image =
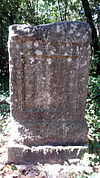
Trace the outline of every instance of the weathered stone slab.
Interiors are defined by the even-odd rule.
[[[87,146],[64,146],[44,146],[32,147],[32,148],[25,146],[21,145],[17,145],[13,147],[11,146],[9,146],[8,151],[8,153],[10,153],[8,157],[8,163],[13,164],[13,163],[18,164],[35,164],[39,163],[43,164],[47,163],[52,164],[65,164],[63,163],[68,162],[68,164],[70,160],[76,160],[77,163],[77,158],[80,160],[84,152],[88,151],[88,150]]]
[[[29,147],[43,145],[63,145],[61,146],[70,145],[84,145],[87,141],[87,131],[85,122],[84,117],[84,108],[86,100],[86,89],[88,74],[88,69],[90,53],[90,30],[89,25],[85,23],[75,22],[63,22],[59,23],[55,23],[46,25],[35,26],[27,25],[14,25],[10,26],[9,31],[9,48],[10,70],[10,84],[11,106],[11,116],[12,120],[10,144],[14,145],[15,144],[24,145]]]

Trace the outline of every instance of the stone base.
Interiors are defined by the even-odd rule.
[[[82,152],[83,154],[89,148],[86,146],[43,146],[33,147],[31,148],[26,146],[20,145],[15,145],[17,146],[9,147],[7,153],[8,157],[6,163],[13,164],[11,163],[18,164],[35,164],[39,163],[43,164],[47,163],[52,164],[64,164],[64,162],[68,162],[69,159],[74,159],[79,158],[79,160],[82,156]]]

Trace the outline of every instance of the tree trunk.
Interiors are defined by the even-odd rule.
[[[3,63],[3,59],[4,53],[3,40],[3,23],[1,17],[0,20],[0,69],[2,73]]]
[[[97,35],[97,31],[92,18],[91,9],[90,9],[88,0],[81,0],[82,2],[82,3],[84,10],[86,18],[87,18],[87,22],[89,23],[92,30],[92,46],[94,55],[97,55],[98,53],[98,61],[96,73],[98,75],[100,75],[100,54],[99,56],[98,51],[100,51],[99,43],[99,39]]]

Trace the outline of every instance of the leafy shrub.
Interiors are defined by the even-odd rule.
[[[9,91],[2,93],[1,91],[0,98],[0,114],[5,117],[5,116],[9,115]]]
[[[86,116],[87,123],[89,130],[89,134],[88,132],[89,138],[89,149],[90,153],[95,153],[100,156],[100,76],[96,77],[89,76],[91,77],[89,77],[88,92],[88,96],[86,108],[87,115]]]
[[[4,145],[5,143],[6,141],[7,143],[8,137],[8,126],[9,124],[8,125],[9,119],[8,121],[9,115],[9,110],[10,112],[9,105],[9,91],[4,92],[6,91],[2,89],[0,92],[0,145]],[[5,84],[3,83],[4,88],[5,86]]]

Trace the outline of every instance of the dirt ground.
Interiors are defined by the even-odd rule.
[[[0,178],[100,178],[100,166],[96,167],[92,167],[79,165],[73,165],[75,164],[67,165],[66,163],[63,165],[57,164],[49,165],[51,164],[40,165],[42,164],[34,165],[0,165]]]

